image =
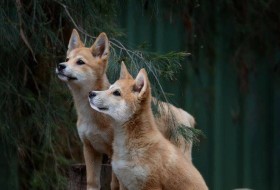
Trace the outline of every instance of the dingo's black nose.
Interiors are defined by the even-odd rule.
[[[57,66],[58,71],[61,71],[66,68],[66,65],[65,65],[61,63]]]
[[[94,98],[96,95],[97,94],[93,91],[92,91],[90,92],[89,93],[89,98]]]

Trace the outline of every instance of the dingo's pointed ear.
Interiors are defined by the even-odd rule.
[[[73,29],[68,45],[68,49],[67,54],[74,49],[79,47],[83,47],[84,46],[80,39],[80,37],[76,29]]]
[[[104,32],[102,33],[97,37],[95,42],[94,43],[91,47],[91,49],[93,56],[103,58],[101,59],[108,58],[109,50],[109,41],[106,34]]]
[[[139,92],[139,97],[143,97],[144,93],[145,95],[149,95],[148,94],[150,90],[150,86],[146,71],[145,69],[141,69],[138,74],[135,80],[135,84],[133,88],[133,89],[135,92]]]
[[[120,78],[118,79],[133,79],[133,78],[128,71],[126,66],[124,62],[122,60],[121,65]]]

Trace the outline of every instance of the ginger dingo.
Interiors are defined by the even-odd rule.
[[[141,69],[135,80],[132,77],[127,71],[123,62],[122,64],[121,75],[119,80],[114,83],[108,90],[102,91],[92,91],[89,95],[89,101],[92,108],[97,111],[109,115],[115,120],[112,165],[113,170],[120,182],[122,189],[135,190],[158,190],[162,189],[167,190],[204,190],[208,189],[202,177],[190,160],[186,159],[181,151],[167,140],[158,129],[151,108],[151,93],[150,84],[145,70]]]
[[[108,115],[100,113],[92,109],[91,108],[88,101],[88,93],[93,90],[105,90],[109,88],[110,84],[107,78],[106,71],[108,63],[109,53],[109,41],[105,33],[101,33],[96,39],[93,45],[89,48],[85,47],[80,38],[78,32],[74,29],[70,38],[65,62],[58,64],[56,71],[59,78],[67,84],[72,94],[78,117],[77,124],[78,133],[83,145],[83,150],[86,167],[87,183],[87,189],[93,190],[100,189],[100,175],[102,158],[102,154],[107,154],[110,158],[112,154],[113,128],[113,123],[111,119]],[[159,110],[162,114],[156,118],[156,121],[160,130],[164,135],[165,137],[170,138],[170,127],[168,126],[169,120],[174,119],[179,123],[189,127],[194,127],[195,123],[194,118],[189,114],[183,110],[166,103],[162,103]],[[182,137],[179,137],[178,141],[174,139],[170,140],[184,151],[186,158],[191,159],[191,143],[186,143]],[[111,185],[111,189],[118,189],[118,184],[113,174]],[[175,118],[173,118],[170,112],[172,112]]]

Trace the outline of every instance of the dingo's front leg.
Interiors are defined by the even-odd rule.
[[[85,163],[86,164],[87,190],[100,190],[100,178],[102,159],[102,155],[95,150],[93,148],[89,143],[84,143],[83,147]]]
[[[111,186],[111,190],[119,190],[120,189],[119,182],[116,176],[112,170],[112,175]]]

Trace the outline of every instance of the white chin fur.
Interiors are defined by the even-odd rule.
[[[91,108],[92,108],[97,111],[100,112],[101,112],[99,109],[90,102],[90,104]]]
[[[106,113],[106,111],[105,110],[101,110],[92,103],[90,98],[89,97],[89,101],[91,108],[92,108],[96,111],[103,113],[107,114]]]
[[[62,75],[58,75],[58,78],[63,81],[68,81],[69,80],[68,77]]]

